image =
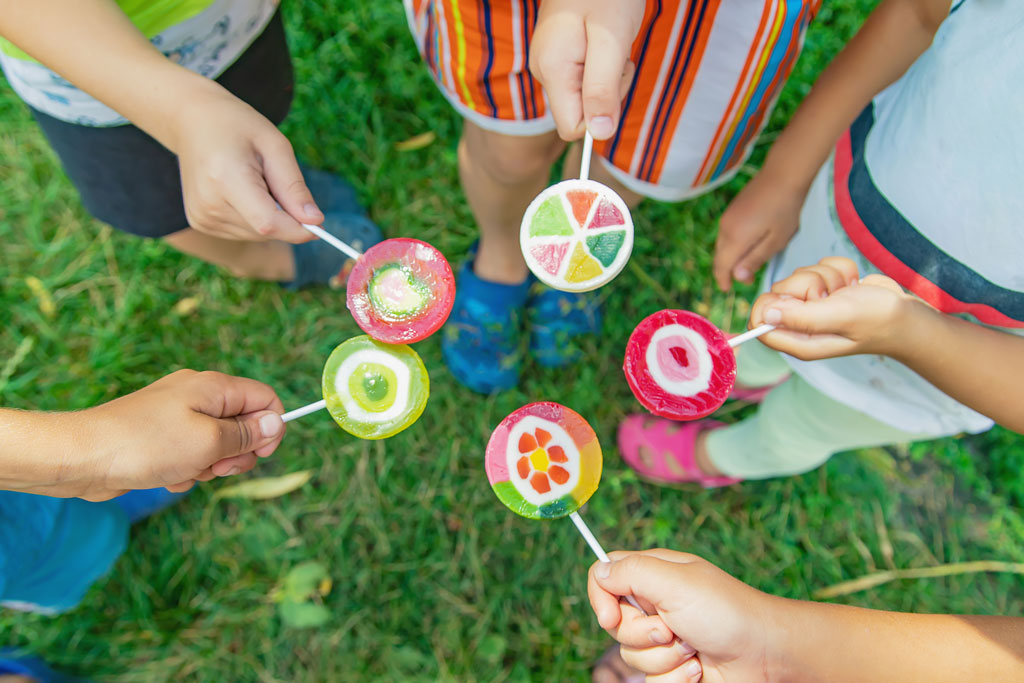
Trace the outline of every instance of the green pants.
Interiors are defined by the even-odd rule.
[[[746,479],[762,479],[803,473],[819,466],[835,453],[858,448],[937,438],[946,434],[918,434],[902,431],[834,400],[814,388],[797,375],[793,374],[768,394],[755,415],[731,426],[713,431],[708,435],[706,444],[711,461],[725,474]],[[737,352],[737,383],[746,387],[763,387],[776,383],[790,373],[791,369],[779,353],[753,340],[742,346]]]

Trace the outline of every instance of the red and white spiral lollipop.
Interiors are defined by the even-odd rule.
[[[736,373],[735,347],[775,328],[767,324],[730,339],[719,329],[703,317],[689,311],[668,309],[649,315],[636,327],[628,342],[623,369],[628,383],[637,400],[653,414],[676,420],[691,420],[709,416],[724,403],[733,389]]]

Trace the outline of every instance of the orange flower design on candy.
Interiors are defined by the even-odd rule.
[[[560,485],[569,481],[570,474],[561,464],[567,463],[568,459],[562,447],[556,446],[547,447],[552,438],[550,433],[537,427],[532,435],[528,432],[521,435],[517,448],[521,454],[516,466],[517,472],[521,479],[528,481],[533,489],[540,494],[548,493],[551,489],[551,480]]]

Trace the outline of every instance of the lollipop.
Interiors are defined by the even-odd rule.
[[[414,423],[423,412],[429,395],[429,376],[419,356],[409,346],[384,344],[362,335],[347,340],[332,351],[324,367],[322,386],[324,399],[282,415],[283,421],[288,422],[326,407],[340,427],[354,436],[366,439],[382,439],[395,435]]]
[[[577,511],[597,491],[602,469],[602,455],[600,445],[595,432],[581,416],[569,408],[553,402],[538,402],[523,406],[506,417],[493,432],[486,449],[485,468],[490,483],[499,500],[515,513],[530,519],[553,519],[569,516],[596,556],[603,562],[610,561],[603,548]],[[641,609],[631,596],[626,597],[632,604]]]
[[[485,466],[492,488],[503,503],[518,514],[531,519],[548,519],[561,517],[574,513],[588,500],[598,487],[602,468],[601,448],[594,431],[584,419],[573,411],[556,403],[545,402],[530,404],[519,409],[504,419],[494,431],[487,446]]]
[[[654,414],[677,420],[690,420],[705,417],[719,408],[730,394],[735,383],[736,363],[733,348],[774,328],[767,324],[731,339],[706,319],[692,312],[668,309],[657,312],[647,317],[636,327],[628,342],[623,369],[628,383],[637,400]]]
[[[358,325],[373,338],[390,344],[420,341],[436,331],[444,324],[453,306],[455,286],[453,273],[445,257],[431,245],[416,239],[399,238],[386,240],[370,248],[357,262],[348,278],[347,291],[348,307]]]
[[[454,276],[446,259],[437,249],[420,240],[401,238],[385,240],[373,246],[364,254],[317,226],[302,223],[304,228],[356,261],[347,283],[347,305],[358,325],[373,338],[392,344],[420,341],[439,329],[447,319],[454,301]]]
[[[546,189],[528,206],[521,225],[520,242],[523,256],[534,275],[545,284],[559,290],[581,292],[595,289],[609,282],[622,270],[629,258],[633,243],[633,226],[628,207],[615,192],[600,183],[588,179],[590,157],[593,141],[588,131],[584,145],[584,157],[579,180],[567,180]]]

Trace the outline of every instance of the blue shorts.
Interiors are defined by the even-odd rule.
[[[63,612],[76,606],[93,583],[107,572],[126,547],[130,519],[114,501],[96,503],[74,498],[56,498],[0,490],[0,605],[10,608],[47,614]]]
[[[81,197],[83,205],[96,218],[122,231],[145,237],[161,237],[187,228],[177,157],[150,136],[133,125],[94,127],[67,123],[32,108],[33,114]],[[293,71],[279,10],[261,34],[238,59],[215,80],[277,125],[285,119],[291,104],[294,87]]]

